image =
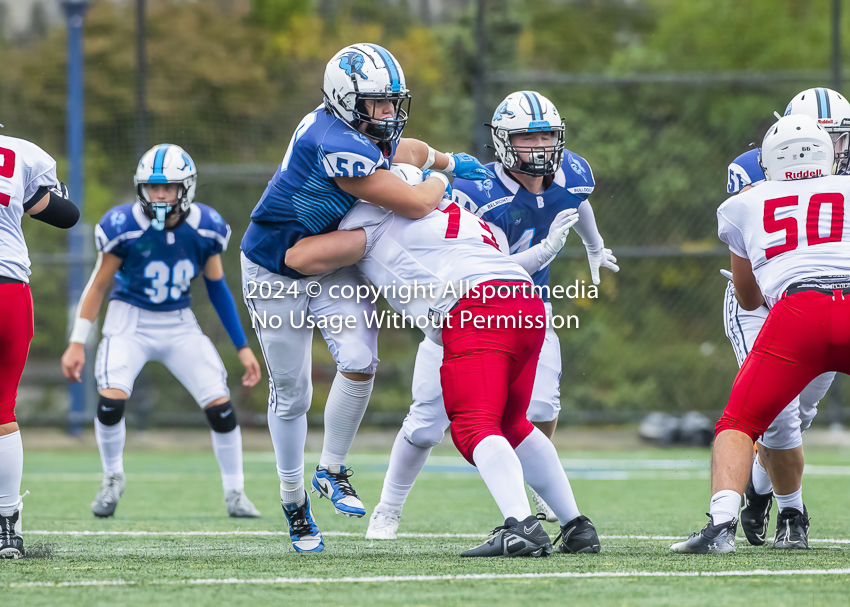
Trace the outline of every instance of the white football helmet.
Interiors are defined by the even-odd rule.
[[[404,163],[395,163],[391,166],[390,171],[410,185],[417,185],[423,183],[423,172],[420,168]]]
[[[767,180],[776,181],[785,181],[826,176],[832,174],[835,154],[832,139],[823,127],[806,114],[795,114],[782,117],[768,131],[764,138],[759,159]]]
[[[144,154],[138,164],[134,179],[138,201],[141,203],[143,211],[152,221],[152,226],[158,230],[163,230],[165,217],[176,213],[182,216],[188,214],[195,193],[197,182],[197,169],[191,157],[179,146],[171,144],[159,144]],[[181,185],[176,204],[156,203],[151,202],[144,184],[166,184],[176,183]]]
[[[382,46],[364,43],[347,46],[336,54],[326,65],[322,89],[326,108],[357,131],[362,122],[367,124],[365,134],[379,141],[391,141],[399,138],[407,121],[411,97],[406,87],[404,74],[398,61]],[[365,99],[390,100],[396,111],[393,119],[376,118],[366,111]]]
[[[785,115],[804,114],[809,116],[815,120],[830,134],[835,148],[835,156],[836,166],[833,174],[850,174],[850,116],[850,103],[842,95],[831,89],[820,87],[805,90],[794,97],[786,108]]]
[[[498,107],[489,126],[491,130],[496,155],[504,168],[514,172],[537,176],[554,174],[560,168],[563,157],[565,127],[556,108],[547,98],[533,91],[520,91],[508,95]],[[550,131],[556,135],[555,145],[522,149],[530,152],[529,162],[522,162],[511,140],[511,134],[539,131]]]

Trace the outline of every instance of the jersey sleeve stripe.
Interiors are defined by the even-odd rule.
[[[200,228],[196,232],[203,237],[213,239],[217,241],[221,244],[223,250],[226,250],[228,245],[231,234],[231,229],[228,224],[225,236],[216,231]]]
[[[141,237],[144,233],[143,229],[136,231],[131,231],[125,232],[110,240],[100,248],[101,252],[108,253],[121,242],[127,240]]]

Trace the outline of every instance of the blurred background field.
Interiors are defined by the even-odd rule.
[[[200,165],[198,200],[214,206],[234,228],[224,261],[230,287],[239,293],[238,245],[254,206],[284,152],[296,123],[322,100],[319,88],[325,63],[341,46],[368,40],[387,46],[403,65],[414,100],[406,133],[442,150],[471,152],[492,161],[484,125],[503,96],[518,89],[536,89],[557,104],[566,123],[566,147],[589,160],[598,186],[591,198],[605,243],[620,257],[620,274],[604,273],[599,299],[555,302],[555,312],[579,315],[581,328],[561,331],[563,423],[619,423],[636,421],[648,410],[720,412],[725,403],[737,366],[723,331],[722,304],[728,255],[716,237],[715,209],[726,197],[727,164],[757,141],[795,93],[812,86],[841,86],[840,55],[833,57],[831,0],[528,0],[147,0],[147,62],[145,111],[137,112],[133,0],[94,0],[85,20],[86,223],[93,226],[109,207],[133,199],[132,174],[140,153],[164,140],[184,146]],[[56,0],[0,0],[0,120],[4,134],[33,140],[58,158],[61,176],[67,166],[65,133],[66,71],[65,26]],[[16,410],[24,425],[61,424],[67,419],[68,398],[58,365],[67,333],[66,234],[26,220],[25,229],[32,254],[36,331]],[[420,332],[394,329],[380,335],[380,365],[367,423],[397,425],[409,404],[413,361]],[[151,363],[139,379],[128,409],[131,426],[148,427],[206,424],[190,397],[162,366]],[[215,340],[229,370],[234,399],[244,425],[264,423],[267,394],[264,382],[248,393],[240,389],[237,357],[201,286],[196,284],[194,309],[204,330]],[[574,234],[552,270],[553,284],[590,280],[583,248]],[[320,334],[314,341],[314,417],[319,417],[335,370]],[[841,421],[841,384],[835,385],[819,422]],[[843,11],[839,30],[848,31],[850,11]]]

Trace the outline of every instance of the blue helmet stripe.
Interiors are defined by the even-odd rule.
[[[164,158],[168,148],[167,144],[166,146],[161,146],[157,151],[154,159],[153,172],[156,173],[163,173],[163,168]]]
[[[825,89],[821,88],[816,88],[815,91],[817,96],[818,108],[818,118],[831,118],[831,113],[829,103],[828,95]]]
[[[368,44],[367,45],[377,52],[383,61],[390,75],[391,81],[391,90],[394,92],[398,92],[401,90],[400,77],[394,61],[388,52],[383,48],[377,45],[372,44]]]
[[[524,90],[523,94],[528,101],[532,111],[532,117],[534,121],[542,120],[542,111],[540,106],[539,101],[534,93],[525,91]]]

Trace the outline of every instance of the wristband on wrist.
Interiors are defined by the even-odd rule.
[[[76,317],[69,340],[70,343],[76,343],[85,344],[94,322],[81,317]]]
[[[445,187],[449,187],[450,183],[448,178],[443,172],[435,171],[430,173],[428,177],[435,177],[442,181]]]
[[[441,170],[440,172],[445,173],[451,174],[454,170],[456,165],[454,157],[452,153],[447,152],[443,153],[448,157],[448,164],[446,168]]]
[[[426,161],[420,168],[423,170],[429,169],[435,162],[436,151],[428,145],[428,155]]]

